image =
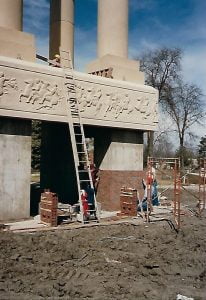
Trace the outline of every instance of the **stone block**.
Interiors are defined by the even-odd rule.
[[[30,34],[16,30],[2,27],[0,27],[0,56],[3,56],[15,58],[22,60],[29,61],[35,61],[36,59],[36,53],[34,36]]]
[[[113,55],[108,54],[92,62],[87,65],[86,70],[89,73],[91,73],[106,69],[111,68],[113,69],[112,74],[113,79],[125,81],[132,82],[140,84],[144,84],[144,73],[140,71],[139,70],[139,61],[135,60],[132,60],[125,58]]]

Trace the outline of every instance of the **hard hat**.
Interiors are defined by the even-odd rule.
[[[55,54],[54,58],[55,57],[56,58],[60,58],[60,55],[59,54]]]

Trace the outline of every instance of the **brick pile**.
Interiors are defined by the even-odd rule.
[[[40,209],[40,218],[41,222],[49,226],[57,226],[57,215],[58,199],[57,194],[50,192],[45,192],[41,194]]]
[[[121,215],[124,216],[136,216],[137,214],[137,190],[135,189],[124,187],[122,189],[121,187],[120,202]]]

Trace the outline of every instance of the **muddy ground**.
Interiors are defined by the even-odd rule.
[[[206,219],[205,214],[201,219],[194,216],[183,217],[183,228],[178,234],[170,228],[167,222],[160,222],[149,224],[134,225],[130,224],[114,224],[110,226],[99,226],[87,228],[30,233],[22,233],[0,232],[0,299],[70,299],[74,300],[85,299],[105,300],[116,299],[151,299],[160,300],[175,299],[178,293],[196,299],[206,300]]]

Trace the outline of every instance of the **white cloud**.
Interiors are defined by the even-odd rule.
[[[183,58],[182,64],[183,68],[183,75],[185,80],[194,83],[198,85],[202,88],[205,95],[206,95],[206,46],[201,48],[197,47],[196,49],[192,48],[187,50],[184,55]]]

